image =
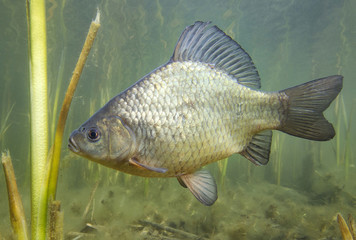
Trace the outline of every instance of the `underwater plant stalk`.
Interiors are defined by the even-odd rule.
[[[88,33],[82,50],[75,68],[69,85],[65,96],[59,117],[56,130],[53,148],[53,155],[49,171],[50,171],[49,188],[48,194],[49,198],[53,200],[55,199],[57,184],[59,165],[61,150],[62,141],[65,124],[67,118],[70,105],[76,88],[83,69],[88,56],[92,46],[98,30],[100,26],[100,13],[98,9],[95,20],[91,22],[90,28]]]
[[[346,136],[345,143],[345,152],[344,156],[345,160],[345,180],[347,180],[349,176],[349,169],[351,157],[351,149],[350,142],[351,142],[350,138],[351,128],[352,118],[354,110],[355,102],[355,98],[354,101],[352,103],[351,110],[349,113],[349,118],[347,126]],[[346,119],[346,110],[344,110],[345,113],[344,114]]]
[[[86,221],[89,220],[88,217],[89,211],[92,205],[93,205],[93,209],[94,208],[93,201],[94,203],[94,198],[95,194],[100,182],[98,180],[97,182],[94,186],[94,187],[91,192],[88,203],[82,216],[82,219]]]
[[[8,193],[9,206],[10,210],[10,218],[13,231],[17,239],[21,240],[25,240],[29,239],[28,230],[22,202],[21,197],[18,191],[16,180],[12,163],[11,157],[9,151],[7,151],[2,153],[1,159],[5,175]]]
[[[32,240],[45,239],[47,218],[47,194],[48,186],[45,184],[47,164],[48,142],[48,118],[47,113],[48,109],[47,88],[47,55],[46,32],[46,13],[44,0],[32,0],[27,2],[27,11],[29,31],[29,47],[30,69],[30,105],[31,109],[30,113],[31,119],[31,230]]]
[[[228,161],[229,159],[228,158],[224,159],[221,161],[219,163],[221,162],[222,166],[221,168],[220,165],[219,166],[220,168],[219,168],[221,172],[220,175],[221,173],[220,179],[220,183],[223,188],[225,181],[225,180],[227,169]]]
[[[10,109],[6,111],[6,114],[2,115],[3,117],[2,122],[1,120],[0,131],[0,141],[2,141],[6,132],[9,128],[11,125],[11,123],[8,123],[9,119],[10,116],[15,104],[13,104],[10,108]],[[3,116],[5,115],[5,117]]]
[[[356,239],[356,224],[351,213],[350,215],[349,213],[348,218],[348,223],[349,229],[354,240]]]
[[[339,227],[342,237],[343,240],[353,240],[353,237],[347,224],[346,223],[346,222],[342,216],[342,215],[338,213],[337,216],[337,221],[339,225]]]
[[[62,240],[63,238],[63,222],[64,216],[63,212],[60,211],[60,201],[52,201],[49,206],[49,216],[50,220],[49,229],[49,234],[48,239],[51,240]]]
[[[340,165],[341,158],[340,155],[340,148],[341,150],[340,143],[340,138],[341,120],[341,116],[339,111],[341,103],[340,102],[340,97],[339,95],[336,99],[335,109],[334,110],[337,117],[336,121],[336,132],[335,136],[336,142],[336,159],[337,167],[341,166]]]

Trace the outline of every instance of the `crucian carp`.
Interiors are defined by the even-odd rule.
[[[168,62],[149,73],[126,90],[113,98],[70,135],[68,147],[72,152],[108,167],[130,174],[146,177],[175,177],[183,187],[188,188],[199,201],[206,205],[211,205],[217,200],[217,187],[214,179],[208,171],[200,169],[207,164],[224,159],[234,154],[240,154],[257,165],[266,165],[269,159],[272,135],[272,130],[278,130],[302,138],[319,141],[331,140],[335,134],[334,128],[324,117],[323,112],[341,91],[343,77],[338,75],[318,79],[284,90],[273,92],[260,91],[260,76],[250,57],[242,47],[216,26],[212,26],[206,22],[196,22],[184,30],[177,43],[172,56]]]

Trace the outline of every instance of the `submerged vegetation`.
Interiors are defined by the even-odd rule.
[[[272,0],[257,3],[253,1],[226,1],[208,4],[183,0],[173,2],[159,1],[96,1],[91,3],[78,1],[54,1],[47,3],[49,126],[49,139],[54,139],[55,128],[62,100],[90,22],[98,6],[101,10],[102,26],[83,72],[85,82],[79,83],[69,115],[62,148],[57,197],[61,202],[61,209],[64,213],[64,234],[71,239],[81,236],[103,239],[171,239],[191,238],[224,239],[339,239],[341,235],[337,221],[337,213],[355,215],[356,198],[355,143],[355,80],[356,43],[354,39],[356,2],[347,0],[339,1],[286,1]],[[70,154],[66,148],[66,139],[69,133],[111,98],[132,84],[142,76],[169,59],[177,39],[183,28],[197,20],[211,20],[235,39],[249,52],[261,75],[262,89],[272,91],[281,89],[317,78],[335,74],[344,75],[345,85],[342,93],[326,114],[334,125],[336,132],[335,140],[323,143],[299,140],[274,131],[270,163],[264,167],[256,167],[245,159],[235,156],[208,167],[218,181],[220,191],[216,205],[209,208],[202,206],[173,179],[146,179],[124,174]],[[29,127],[29,85],[27,81],[26,19],[23,3],[5,0],[0,3],[0,15],[7,19],[8,25],[2,22],[3,31],[0,70],[1,74],[0,147],[10,150],[27,219],[30,211],[29,186]],[[11,234],[7,198],[0,198],[0,239],[11,239]],[[6,196],[5,177],[0,172],[0,196]]]

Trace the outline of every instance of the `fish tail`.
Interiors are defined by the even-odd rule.
[[[319,141],[324,141],[332,139],[335,135],[335,131],[332,124],[325,119],[323,112],[338,95],[342,88],[343,80],[343,76],[337,75],[314,80],[288,89],[280,91],[282,97],[283,111],[281,118],[281,124],[278,129],[288,134],[307,139]]]

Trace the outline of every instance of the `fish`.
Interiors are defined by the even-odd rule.
[[[210,206],[217,200],[217,186],[213,177],[203,166],[229,157],[234,154],[240,154],[256,165],[266,165],[269,159],[273,129],[298,137],[318,141],[326,141],[334,138],[335,132],[332,124],[325,119],[323,113],[342,89],[343,76],[337,75],[322,78],[280,91],[270,92],[261,91],[260,77],[251,57],[240,45],[216,26],[208,22],[198,21],[184,29],[176,44],[173,54],[169,61],[143,77],[130,87],[110,100],[77,129],[72,132],[69,138],[68,148],[74,153],[110,168],[141,177],[174,177],[184,187],[189,189],[196,199],[205,205]]]

